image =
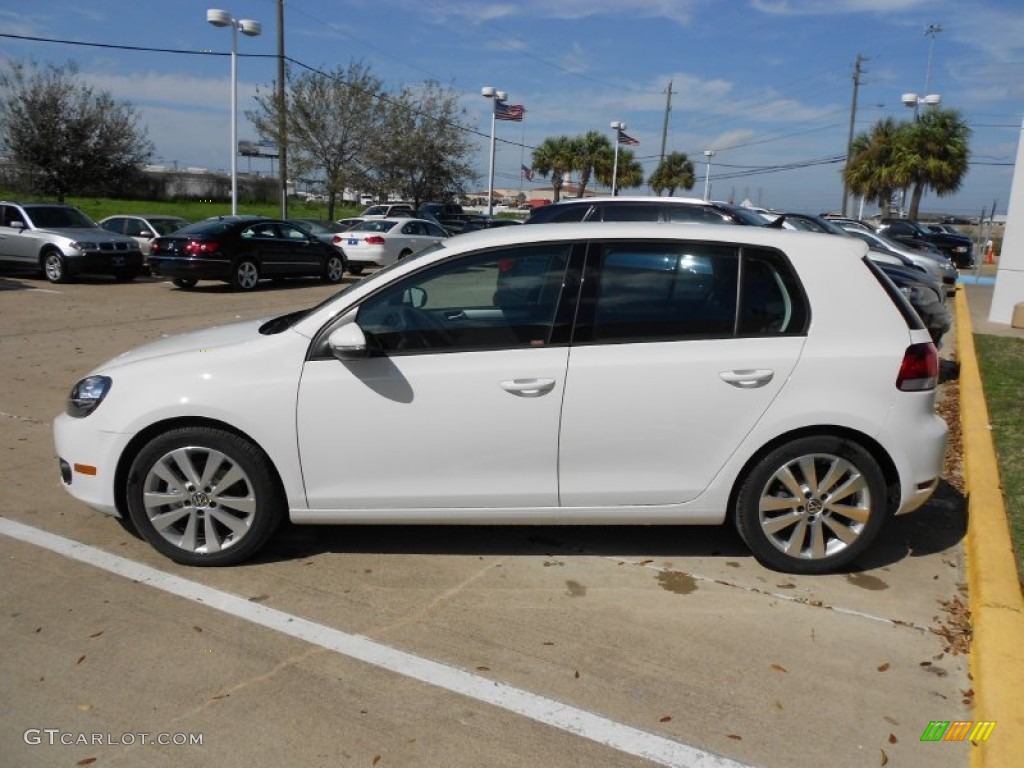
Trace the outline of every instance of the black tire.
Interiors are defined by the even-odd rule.
[[[817,574],[833,572],[851,562],[868,548],[882,528],[888,515],[888,503],[884,476],[876,460],[859,444],[834,436],[814,436],[798,439],[778,447],[760,459],[742,479],[736,501],[734,520],[739,534],[757,559],[766,566],[781,571],[800,574]]]
[[[66,258],[55,248],[50,247],[43,251],[40,257],[40,264],[43,274],[49,282],[57,284],[69,282],[71,276],[68,272]]]
[[[257,286],[260,278],[258,265],[252,259],[243,259],[234,266],[232,273],[231,282],[232,289],[239,291],[253,291]]]
[[[285,516],[286,502],[269,459],[258,447],[238,435],[211,427],[177,428],[154,438],[137,455],[129,472],[127,498],[131,520],[138,532],[158,551],[178,563],[197,566],[225,566],[245,561],[265,545]],[[146,506],[145,494],[151,494],[157,499]]]
[[[194,278],[172,278],[172,284],[181,289],[191,289],[197,284],[198,280]]]
[[[322,282],[333,284],[339,283],[343,280],[345,268],[344,259],[339,255],[332,255],[326,259],[321,277]]]
[[[363,267],[359,265],[349,265],[348,270],[352,275],[357,276],[361,275],[363,271]]]
[[[401,260],[411,255],[412,255],[412,250],[406,249],[399,253],[397,259]]]

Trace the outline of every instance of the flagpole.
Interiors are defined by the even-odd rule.
[[[609,126],[615,130],[614,157],[612,184],[612,196],[617,196],[617,172],[619,152],[619,147],[621,136],[621,132],[627,128],[626,123],[619,121],[612,121]]]

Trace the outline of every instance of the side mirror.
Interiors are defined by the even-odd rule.
[[[402,303],[417,309],[422,307],[426,304],[428,296],[427,291],[421,287],[417,287],[408,288],[404,293]]]
[[[371,356],[364,332],[355,322],[350,322],[336,329],[329,335],[327,343],[332,355],[339,360],[361,359]]]
[[[151,239],[156,236],[154,232],[147,230],[143,230],[139,232],[138,236],[147,239]]]

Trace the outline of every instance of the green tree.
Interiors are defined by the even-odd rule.
[[[691,190],[695,184],[695,174],[693,164],[685,153],[679,152],[672,152],[660,162],[658,166],[649,178],[648,183],[659,197],[666,189],[669,196],[674,196],[677,189]]]
[[[327,197],[327,217],[333,219],[336,200],[347,187],[359,187],[366,184],[369,176],[364,166],[364,149],[376,140],[384,124],[386,113],[385,103],[380,94],[381,82],[368,66],[353,60],[345,69],[339,67],[332,73],[305,72],[293,78],[288,76],[285,98],[287,142],[290,174],[297,178],[322,178]],[[256,89],[257,109],[246,112],[261,137],[280,143],[276,86]]]
[[[607,136],[597,131],[589,131],[585,135],[573,139],[575,160],[572,168],[580,172],[580,182],[577,197],[583,197],[587,186],[592,176],[610,178],[612,171],[614,159],[614,150]]]
[[[932,190],[939,197],[955,193],[959,190],[968,168],[970,130],[957,110],[951,109],[927,108],[917,120],[906,125],[901,132],[899,145],[900,163],[906,168],[912,193],[908,215],[912,220],[918,217],[920,204],[925,191]]]
[[[890,215],[892,195],[907,184],[909,180],[905,169],[898,166],[901,124],[890,117],[877,122],[869,132],[857,135],[851,145],[851,159],[844,171],[847,183],[853,192],[877,203],[882,209],[884,215]]]
[[[139,178],[142,165],[152,156],[153,146],[140,126],[138,113],[130,103],[115,101],[108,91],[98,92],[78,80],[78,67],[73,63],[39,66],[32,62],[8,62],[0,71],[0,144],[5,145],[14,160],[25,168],[33,191],[52,196],[62,202],[70,194],[117,194]]]
[[[638,188],[644,184],[644,170],[642,164],[636,159],[634,151],[620,146],[618,157],[617,174],[614,164],[614,153],[606,167],[601,167],[595,175],[599,183],[611,187],[613,182],[612,175],[616,174],[615,183],[619,190],[624,189]]]
[[[366,149],[370,176],[379,195],[397,191],[417,208],[421,203],[433,200],[442,201],[463,196],[468,185],[477,179],[470,157],[479,149],[465,128],[469,119],[458,94],[434,81],[427,81],[416,86],[407,87],[398,95],[388,99],[387,114],[382,131]]]
[[[553,202],[559,202],[561,195],[564,175],[570,172],[577,166],[576,155],[576,146],[570,136],[547,137],[532,153],[532,167],[535,172],[545,177],[550,176],[553,193]]]

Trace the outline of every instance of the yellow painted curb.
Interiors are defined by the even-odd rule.
[[[956,297],[956,317],[963,455],[969,519],[966,546],[969,600],[973,633],[970,656],[970,666],[975,694],[974,721],[993,721],[997,724],[989,739],[971,749],[972,768],[1007,768],[1021,763],[1024,752],[1024,603],[1001,485],[997,460],[974,342],[973,329],[965,288],[961,286]]]

